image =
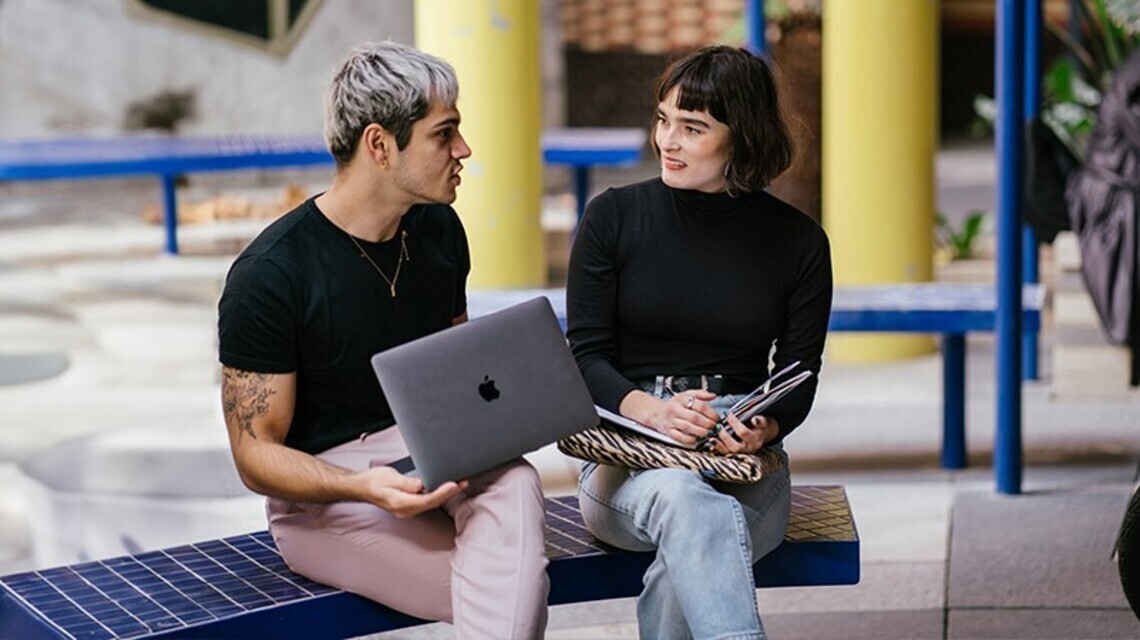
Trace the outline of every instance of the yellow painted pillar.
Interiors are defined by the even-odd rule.
[[[493,2],[442,0],[415,0],[415,46],[451,63],[459,79],[459,107],[462,119],[461,130],[474,153],[466,162],[455,206],[466,227],[472,254],[471,287],[517,287],[540,286],[545,283],[545,265],[540,217],[541,197],[539,3],[532,0],[500,0]]]
[[[832,244],[836,285],[919,282],[932,280],[934,205],[934,163],[938,134],[937,106],[938,86],[938,1],[930,0],[830,0],[823,24],[823,50],[822,217]],[[930,352],[935,344],[929,336],[893,334],[834,334],[829,335],[829,355],[838,361],[867,362],[906,358]]]

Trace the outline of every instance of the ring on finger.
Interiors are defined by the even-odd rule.
[[[694,404],[695,398],[694,396],[690,395],[687,400],[685,407],[688,409],[692,409]]]

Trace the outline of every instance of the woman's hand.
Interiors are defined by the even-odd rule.
[[[385,510],[402,519],[406,519],[442,505],[453,496],[466,489],[467,481],[444,483],[429,493],[421,493],[424,485],[420,479],[406,476],[388,466],[377,466],[360,473],[359,478],[362,482],[363,499]]]
[[[728,426],[721,429],[716,438],[712,440],[716,451],[723,454],[734,453],[754,453],[758,451],[766,444],[776,439],[779,434],[779,427],[777,421],[773,418],[765,416],[755,416],[750,421],[750,426],[747,426],[734,415],[729,414],[726,421]]]
[[[703,390],[692,390],[673,396],[667,400],[660,399],[641,391],[633,391],[623,399],[619,408],[621,414],[648,426],[684,444],[694,444],[700,439],[706,437],[719,419],[718,414],[707,403],[716,398],[716,394]]]

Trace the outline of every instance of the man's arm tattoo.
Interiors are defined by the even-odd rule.
[[[277,392],[267,386],[269,375],[226,368],[223,373],[223,406],[226,420],[237,425],[239,429],[239,437],[244,434],[256,439],[252,426],[253,420],[268,413],[269,409],[269,398]]]

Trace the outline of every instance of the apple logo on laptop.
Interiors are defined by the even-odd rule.
[[[490,402],[499,398],[502,393],[496,388],[494,380],[489,378],[489,375],[485,375],[483,381],[478,387],[478,391],[480,395],[485,401]]]

